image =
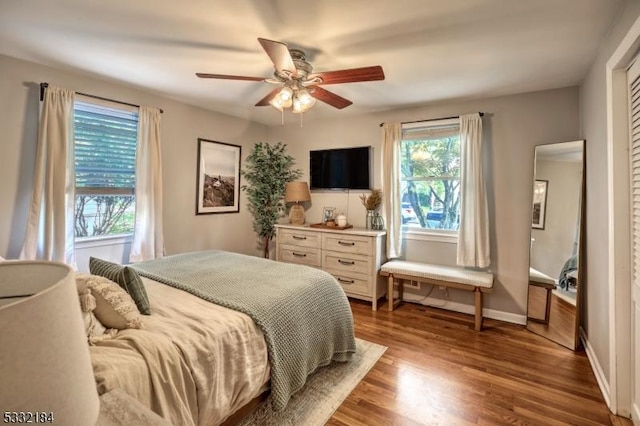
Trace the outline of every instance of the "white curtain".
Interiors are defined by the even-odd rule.
[[[479,113],[460,116],[461,171],[461,216],[457,247],[457,264],[463,266],[484,268],[489,266],[490,262],[489,222],[486,191],[482,168],[482,120]]]
[[[384,200],[384,211],[387,228],[387,255],[388,259],[400,257],[402,248],[401,229],[402,225],[400,203],[401,198],[400,189],[401,170],[400,161],[400,154],[402,134],[401,123],[384,123],[383,128],[382,159],[382,169],[383,177],[382,188]]]
[[[161,143],[160,133],[161,113],[159,109],[141,106],[139,112],[138,137],[136,157],[135,222],[134,234],[130,254],[130,261],[135,262],[157,258],[164,255],[162,194]]]
[[[74,242],[74,205],[75,199],[74,136],[73,111],[75,95],[73,91],[49,85],[45,92],[40,116],[33,191],[27,221],[25,237],[20,258],[30,260],[38,259],[63,262],[75,267]]]

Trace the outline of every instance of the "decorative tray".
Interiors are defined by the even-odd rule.
[[[331,229],[336,230],[341,230],[348,229],[353,227],[353,225],[349,224],[348,224],[344,226],[332,225],[334,226],[327,225],[323,223],[317,223],[315,224],[310,224],[310,227],[315,228]]]

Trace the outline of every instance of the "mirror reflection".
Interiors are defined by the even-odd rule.
[[[578,346],[579,316],[581,285],[582,248],[581,237],[584,209],[583,204],[584,182],[584,141],[569,142],[536,146],[535,150],[533,188],[532,219],[527,317],[527,329],[573,350]]]

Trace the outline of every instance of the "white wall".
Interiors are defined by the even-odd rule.
[[[295,124],[269,127],[269,142],[287,142],[289,150],[304,173],[304,179],[308,179],[309,150],[349,146],[374,146],[374,187],[380,187],[381,122],[406,121],[453,116],[480,111],[484,112],[485,156],[491,226],[492,269],[496,274],[493,293],[485,299],[485,308],[524,316],[526,311],[531,215],[531,206],[534,145],[576,140],[578,135],[578,88],[561,89],[463,102],[452,102],[368,115],[361,117],[327,121],[307,121],[302,128]],[[364,226],[365,211],[358,198],[359,192],[345,193],[313,193],[311,205],[307,213],[307,221],[311,223],[320,221],[323,206],[333,206],[346,212],[349,198],[348,214],[351,222],[358,226]],[[406,259],[442,264],[455,264],[456,244],[407,240]],[[473,305],[472,294],[450,290],[450,301]],[[328,108],[324,104],[314,108]]]
[[[36,144],[39,101],[39,82],[45,82],[81,92],[112,98],[123,101],[163,108],[162,123],[163,176],[164,180],[164,227],[167,254],[204,249],[222,249],[259,255],[251,217],[246,207],[246,198],[241,194],[240,213],[205,215],[195,216],[197,138],[203,138],[241,145],[244,159],[255,142],[263,140],[267,132],[266,127],[240,119],[197,108],[137,89],[87,76],[54,69],[0,55],[0,174],[0,255],[10,258],[18,257],[24,235],[26,216],[31,193]],[[116,261],[122,261],[121,257],[112,247],[102,250]]]
[[[640,14],[640,1],[629,1],[621,11],[615,23],[604,40],[586,78],[580,88],[580,139],[586,139],[586,266],[585,301],[583,315],[583,326],[605,380],[610,381],[610,365],[609,340],[610,328],[608,248],[609,241],[608,226],[608,184],[609,173],[607,161],[606,73],[606,63],[632,24]]]

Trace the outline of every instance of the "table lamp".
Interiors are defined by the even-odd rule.
[[[7,261],[0,264],[0,404],[3,410],[11,416],[15,414],[17,423],[25,422],[68,425],[95,425],[99,414],[99,401],[73,271],[68,265],[51,262]]]
[[[303,225],[305,221],[305,211],[303,206],[299,204],[301,202],[310,201],[311,199],[309,188],[306,182],[291,182],[286,184],[285,193],[285,202],[290,203],[296,203],[291,206],[289,215],[290,223],[294,225]]]

